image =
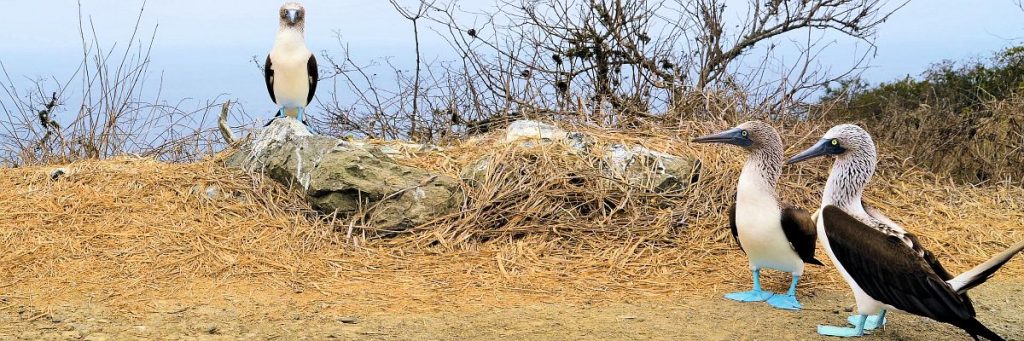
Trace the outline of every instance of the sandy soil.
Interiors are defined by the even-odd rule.
[[[823,339],[815,333],[815,325],[822,323],[842,324],[853,299],[844,292],[821,292],[801,297],[806,309],[801,312],[778,311],[760,303],[743,304],[716,297],[701,297],[689,300],[671,301],[653,297],[624,302],[569,302],[537,294],[503,295],[500,299],[479,305],[441,306],[418,306],[409,310],[375,309],[370,305],[331,300],[329,296],[306,301],[308,295],[263,292],[256,294],[230,288],[221,288],[207,293],[206,299],[154,300],[145,304],[146,309],[126,310],[95,302],[69,302],[44,308],[12,293],[0,293],[0,339],[78,339],[93,340],[148,339],[266,339],[425,340],[809,340]],[[1015,279],[994,280],[972,292],[980,320],[1001,335],[1011,340],[1024,340],[1024,284]],[[867,338],[873,340],[960,340],[969,338],[954,327],[906,314],[891,314],[890,325]]]

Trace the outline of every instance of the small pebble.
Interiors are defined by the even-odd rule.
[[[354,317],[342,317],[337,321],[347,324],[354,324],[358,323],[358,319]]]
[[[50,320],[54,323],[60,323],[64,321],[64,317],[58,314],[54,314],[50,316]]]
[[[851,305],[850,307],[846,307],[844,308],[844,312],[851,312],[853,311],[853,307]]]

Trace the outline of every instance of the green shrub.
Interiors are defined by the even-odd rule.
[[[873,86],[859,79],[846,80],[827,90],[821,101],[824,108],[830,108],[823,115],[830,121],[855,121],[864,124],[875,136],[878,142],[907,157],[919,165],[940,173],[948,174],[963,182],[982,183],[992,181],[1009,181],[1019,184],[1024,183],[1024,167],[1019,166],[1024,159],[1024,141],[1020,138],[1024,122],[1024,45],[1002,50],[986,61],[973,61],[960,64],[948,61],[934,64],[919,78],[906,78]]]

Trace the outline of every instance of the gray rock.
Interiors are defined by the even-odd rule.
[[[366,223],[381,231],[400,232],[454,211],[461,205],[463,194],[457,181],[448,177],[397,163],[378,148],[367,144],[359,145],[329,137],[310,134],[305,126],[293,119],[276,119],[268,126],[253,133],[250,139],[225,161],[227,165],[261,173],[275,180],[303,191],[307,199],[315,209],[326,214],[338,213],[345,217],[366,210]]]
[[[506,142],[511,142],[525,140],[558,141],[565,140],[567,134],[564,130],[552,125],[540,122],[529,120],[518,120],[511,123],[506,130]]]
[[[639,146],[627,146],[619,144],[615,144],[608,147],[604,154],[604,159],[610,172],[614,175],[625,179],[630,185],[644,187],[660,193],[685,189],[696,171],[699,170],[699,161],[694,158],[681,157],[655,151]]]
[[[493,161],[493,156],[485,156],[481,158],[463,168],[460,173],[460,177],[475,186],[484,181]]]
[[[434,145],[426,144],[399,142],[368,143],[367,141],[354,140],[349,142],[352,145],[362,149],[375,149],[381,153],[393,159],[403,159],[407,158],[411,155],[433,151],[444,150]]]
[[[604,172],[612,177],[624,180],[630,185],[661,193],[670,192],[685,189],[699,169],[700,161],[692,157],[676,156],[651,150],[645,147],[616,144],[595,150],[596,140],[583,132],[567,132],[555,126],[535,121],[521,120],[511,123],[506,131],[505,142],[514,142],[524,147],[530,147],[537,143],[562,143],[568,148],[581,156],[596,157],[604,161]],[[485,156],[462,169],[460,176],[473,184],[483,181],[494,160],[491,156]]]

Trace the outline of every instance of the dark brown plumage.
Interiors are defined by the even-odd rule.
[[[790,205],[783,205],[781,219],[782,229],[793,248],[805,263],[819,265],[824,265],[814,257],[817,235],[815,224],[811,217],[810,213],[801,208]]]
[[[309,77],[309,90],[307,100],[307,105],[312,102],[312,100],[314,97],[319,77],[318,72],[318,68],[316,59],[315,55],[311,55],[307,62],[307,73]]]
[[[272,62],[268,53],[263,69],[265,78],[265,82],[270,96],[272,100],[272,102],[276,103],[276,97],[274,93],[273,85],[274,79],[274,72],[272,66]]]
[[[862,290],[876,300],[903,311],[953,325],[965,330],[973,337],[981,336],[991,340],[1004,340],[975,319],[975,312],[965,294],[957,294],[925,259],[921,257],[898,237],[888,235],[862,223],[837,207],[830,205],[823,208],[822,215],[826,237],[834,256]]]

